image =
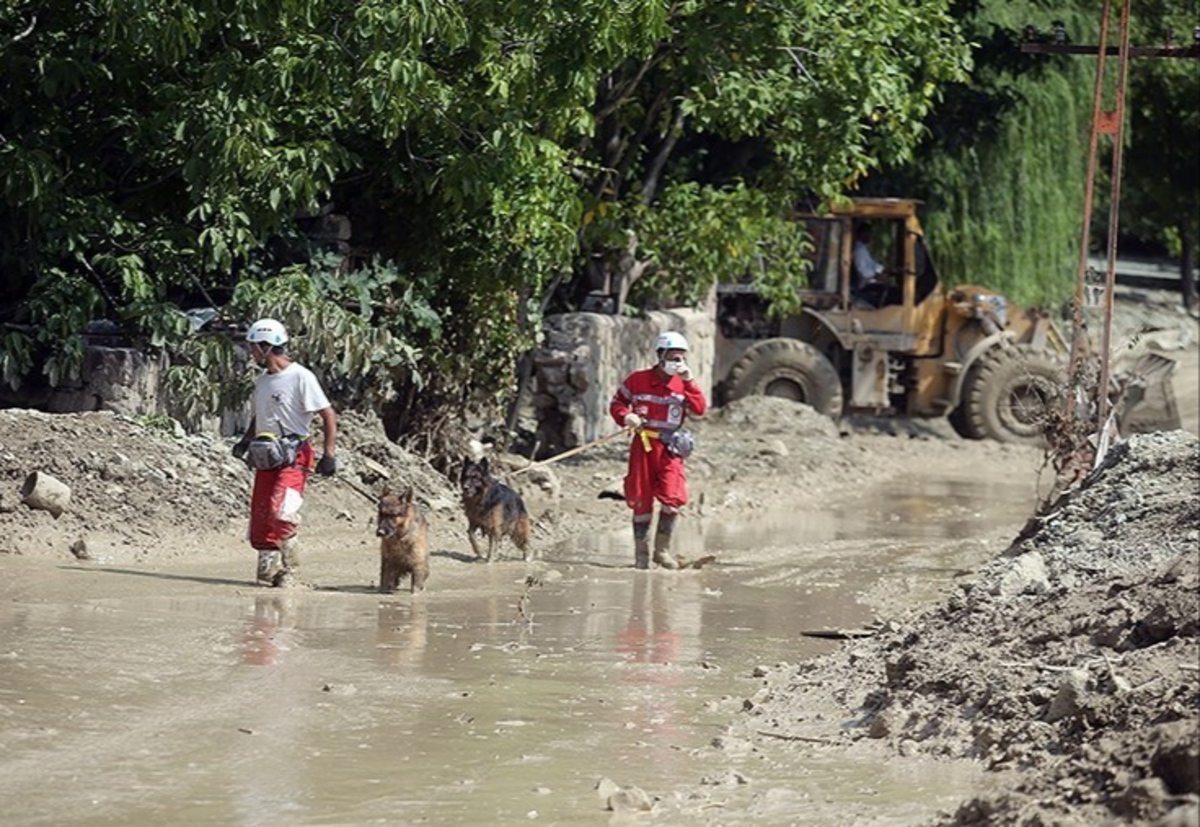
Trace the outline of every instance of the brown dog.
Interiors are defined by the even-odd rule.
[[[524,503],[519,493],[491,476],[486,458],[477,463],[465,458],[461,479],[462,501],[468,521],[468,538],[477,557],[490,561],[498,543],[506,536],[521,550],[526,561],[532,560],[533,555],[529,548],[530,520]],[[486,555],[482,554],[476,539],[476,530],[488,540]]]
[[[380,549],[381,562],[379,584],[379,592],[392,593],[398,589],[400,579],[406,574],[411,576],[411,593],[423,590],[429,571],[428,522],[418,505],[413,502],[413,490],[410,485],[402,494],[393,493],[386,487],[378,500],[377,525],[376,534],[382,538]]]

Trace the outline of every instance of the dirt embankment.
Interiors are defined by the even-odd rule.
[[[1114,448],[1103,465],[1026,528],[1004,555],[987,565],[961,593],[932,611],[889,624],[886,632],[803,666],[796,673],[772,676],[770,688],[754,701],[733,730],[753,741],[765,730],[777,737],[824,740],[885,739],[897,752],[978,760],[997,773],[994,791],[967,802],[938,825],[1195,825],[1200,814],[1200,448],[1195,436],[1179,431],[1137,436]],[[842,710],[836,731],[819,711],[832,705]]]

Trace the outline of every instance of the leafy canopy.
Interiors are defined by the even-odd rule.
[[[377,395],[404,401],[400,430],[432,407],[498,400],[510,394],[513,357],[531,344],[553,294],[595,278],[594,267],[614,249],[629,252],[652,290],[679,298],[696,297],[712,281],[752,271],[782,299],[803,279],[799,240],[783,216],[798,198],[824,201],[860,181],[882,163],[909,158],[943,82],[965,79],[968,51],[944,0],[927,2],[580,0],[545,3],[414,0],[11,0],[0,12],[0,288],[0,369],[9,385],[25,380],[38,362],[55,382],[79,366],[80,334],[89,321],[107,317],[147,343],[173,349],[179,389],[198,392],[217,360],[199,355],[181,308],[212,303],[244,323],[250,306],[290,312],[313,347],[305,354],[318,370],[363,369],[381,359],[391,384]],[[331,212],[351,219],[337,266],[316,255],[309,241],[331,226]],[[299,309],[296,297],[339,312]]]

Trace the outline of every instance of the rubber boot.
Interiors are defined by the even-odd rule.
[[[298,572],[300,561],[298,537],[292,536],[282,541],[280,545],[281,567],[279,571],[273,578],[272,585],[276,587],[290,587],[298,584]]]
[[[680,564],[669,552],[676,514],[660,514],[655,538],[653,560],[659,567],[666,569],[680,569]]]
[[[649,524],[635,522],[633,525],[635,548],[635,568],[645,570],[649,568],[650,557]]]

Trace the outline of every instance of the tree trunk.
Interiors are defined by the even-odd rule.
[[[1195,312],[1198,307],[1196,281],[1197,253],[1197,238],[1195,223],[1184,220],[1180,222],[1179,230],[1182,244],[1181,259],[1181,290],[1183,305],[1189,313]]]

